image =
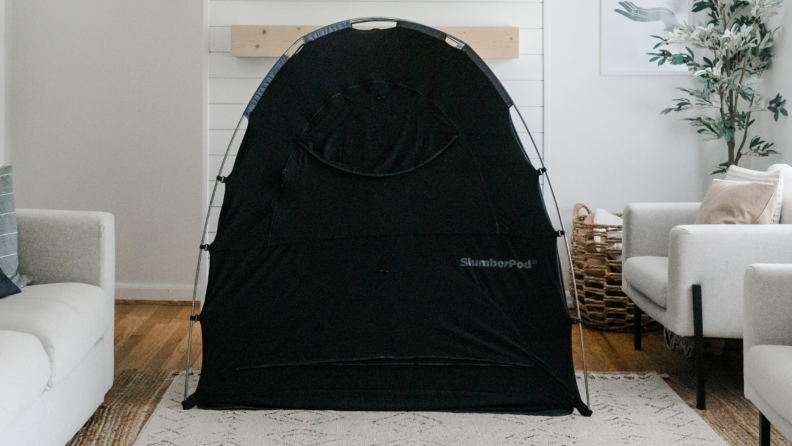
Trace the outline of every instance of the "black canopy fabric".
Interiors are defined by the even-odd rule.
[[[249,124],[226,188],[216,238],[209,248],[211,260],[207,295],[200,319],[203,336],[203,371],[192,401],[205,408],[486,411],[547,414],[590,413],[580,397],[573,371],[570,320],[565,302],[554,229],[544,208],[538,172],[529,162],[510,119],[511,98],[478,56],[465,45],[451,46],[442,32],[401,20],[391,29],[357,30],[344,21],[308,35],[296,55],[282,57],[261,85],[247,110]]]

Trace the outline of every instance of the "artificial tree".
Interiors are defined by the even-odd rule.
[[[650,60],[659,64],[686,65],[701,85],[697,88],[682,88],[690,97],[675,99],[677,106],[663,110],[661,114],[691,110],[698,113],[685,119],[709,140],[725,139],[728,157],[713,174],[724,172],[732,165],[737,165],[745,155],[765,157],[778,152],[770,148],[775,144],[755,135],[747,144],[748,130],[755,121],[754,116],[760,112],[771,112],[776,122],[780,115],[787,116],[784,99],[778,94],[771,98],[760,94],[757,89],[765,69],[770,66],[776,37],[781,28],[769,29],[767,19],[776,14],[783,0],[702,0],[693,2],[692,12],[705,11],[710,20],[705,24],[691,25],[687,23],[670,27],[669,37],[652,36],[660,39]],[[692,50],[686,46],[686,52],[673,53],[660,47],[672,44],[688,45],[704,50],[701,62],[697,62]]]

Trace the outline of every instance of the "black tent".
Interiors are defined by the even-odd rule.
[[[399,19],[391,29],[358,30],[351,25],[371,18],[333,24],[302,37],[296,51],[283,56],[267,75],[244,113],[249,122],[231,175],[217,178],[226,185],[216,238],[208,249],[211,258],[207,294],[200,318],[203,337],[203,368],[197,390],[184,404],[207,408],[488,411],[548,414],[591,413],[580,397],[573,369],[570,319],[566,305],[557,248],[559,235],[546,213],[539,182],[543,169],[531,166],[510,118],[511,97],[475,52],[462,42],[432,28]]]

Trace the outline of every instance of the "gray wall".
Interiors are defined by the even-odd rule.
[[[17,207],[106,211],[116,215],[118,298],[183,298],[190,293],[201,230],[205,144],[205,69],[206,47],[205,2],[198,0],[143,1],[85,0],[58,2],[39,0],[13,0],[13,19],[8,48],[8,162],[14,165]]]

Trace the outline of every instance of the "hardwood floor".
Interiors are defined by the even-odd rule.
[[[116,304],[115,323],[115,370],[135,369],[140,370],[176,370],[185,368],[190,310],[190,305],[164,305],[124,302]],[[200,324],[196,324],[193,333],[192,368],[201,368],[201,335]]]
[[[584,327],[583,334],[588,371],[613,372],[646,372],[669,373],[676,372],[693,366],[692,361],[687,360],[679,351],[669,351],[666,346],[662,331],[658,331],[642,334],[642,351],[634,350],[633,333],[621,333],[605,332]],[[573,333],[573,350],[576,370],[582,370],[582,356],[580,352],[579,330],[575,329]]]

